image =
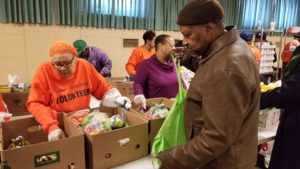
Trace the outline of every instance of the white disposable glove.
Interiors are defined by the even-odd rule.
[[[129,98],[122,96],[121,95],[119,91],[115,88],[111,88],[113,89],[108,90],[104,95],[101,102],[102,105],[108,107],[121,107],[127,109],[131,108],[131,102]]]
[[[58,140],[64,138],[65,138],[65,136],[64,132],[60,129],[57,129],[53,131],[48,134],[48,141],[53,141]]]
[[[138,94],[140,95],[136,95],[134,98],[134,103],[140,105],[142,105],[143,109],[146,109],[146,99],[143,94]]]

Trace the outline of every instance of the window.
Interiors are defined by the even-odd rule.
[[[95,10],[90,10],[92,14],[93,13],[100,13],[106,15],[124,16],[133,17],[145,17],[145,0],[94,0],[90,1],[90,9],[94,9]]]

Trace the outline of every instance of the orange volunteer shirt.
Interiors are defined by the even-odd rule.
[[[259,65],[260,64],[261,56],[260,50],[253,44],[249,45],[249,46],[251,49],[254,55],[254,57],[256,61],[257,65]]]
[[[27,108],[41,125],[46,132],[50,132],[56,129],[58,129],[57,112],[71,112],[83,109],[89,108],[90,99],[92,95],[100,100],[103,96],[105,92],[112,88],[90,63],[82,59],[78,58],[75,61],[75,69],[74,73],[71,77],[67,78],[62,78],[52,64],[52,62],[50,61],[43,64],[38,68],[34,77],[32,81],[32,85],[27,103]]]
[[[2,98],[1,93],[0,95],[0,112],[7,112],[7,109]]]
[[[155,54],[155,50],[153,49],[150,51],[149,51],[142,46],[138,47],[139,48],[134,49],[125,67],[129,75],[133,74],[137,74],[136,73],[137,68],[142,61],[149,58],[154,54]]]

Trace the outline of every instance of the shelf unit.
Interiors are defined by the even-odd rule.
[[[264,31],[269,36],[275,33],[280,35],[280,45],[278,46],[275,45],[270,43],[268,44],[265,43],[267,42],[259,43],[259,45],[255,45],[260,49],[261,53],[261,64],[263,65],[260,65],[260,75],[267,75],[275,77],[276,75],[276,80],[280,79],[279,78],[280,70],[280,65],[281,59],[280,54],[282,53],[283,47],[282,43],[283,43],[284,30],[283,29],[273,30],[269,29],[265,29],[261,28],[263,29],[255,29],[239,30],[239,32],[246,31],[250,31],[254,33],[255,34],[259,32],[261,32],[261,35],[263,35]],[[273,60],[275,59],[276,49],[277,48],[279,48],[279,52],[277,55],[277,62],[276,69],[274,72],[273,67],[274,65]],[[261,36],[261,41],[263,41],[263,36]]]

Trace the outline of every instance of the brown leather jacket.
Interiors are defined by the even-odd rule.
[[[162,163],[161,168],[172,169],[248,169],[253,168],[256,162],[257,148],[258,122],[260,97],[259,78],[258,68],[253,57],[252,52],[245,42],[239,38],[235,27],[230,27],[225,34],[220,37],[211,45],[206,53],[201,60],[198,68],[189,88],[185,105],[185,124],[188,141],[185,145],[174,148],[159,154]]]

